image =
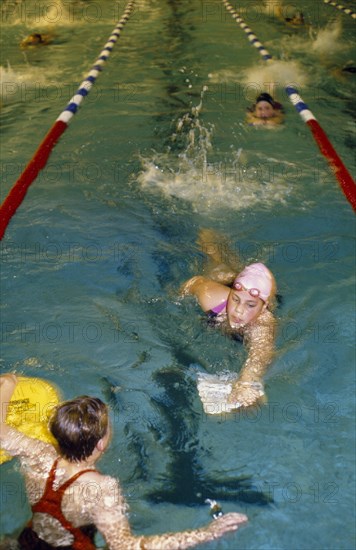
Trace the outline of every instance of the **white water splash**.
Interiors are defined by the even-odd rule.
[[[304,69],[299,64],[297,61],[273,60],[262,65],[255,65],[245,70],[242,76],[245,86],[249,85],[252,91],[254,85],[257,90],[265,91],[269,93],[274,97],[278,89],[283,89],[289,85],[293,85],[298,88],[304,87],[308,82],[308,77]]]
[[[217,72],[213,72],[209,74],[209,79],[212,84],[231,83],[240,83],[240,94],[246,101],[246,105],[253,102],[258,95],[263,92],[269,92],[277,101],[279,92],[284,90],[287,85],[293,85],[299,89],[307,85],[309,79],[306,72],[297,61],[273,60],[267,63],[262,61],[242,71],[237,71],[225,70]]]
[[[160,191],[167,196],[173,196],[188,201],[195,211],[211,211],[223,209],[243,210],[262,202],[266,204],[285,203],[291,189],[285,175],[271,174],[270,168],[273,164],[273,160],[268,164],[265,159],[249,165],[241,148],[230,154],[228,160],[209,161],[209,154],[213,154],[212,138],[213,134],[213,127],[207,128],[198,120],[206,88],[202,91],[200,104],[177,121],[176,131],[172,136],[173,145],[179,139],[183,142],[184,146],[181,153],[174,154],[173,147],[167,153],[157,153],[149,158],[141,158],[142,170],[138,177],[138,181],[145,190]]]
[[[342,28],[341,19],[333,22],[323,29],[319,30],[315,39],[312,44],[312,50],[316,53],[322,55],[333,53],[344,50],[346,48],[345,44],[341,41],[342,33]]]
[[[0,96],[2,104],[9,104],[15,102],[23,101],[36,100],[36,97],[40,98],[43,87],[49,87],[52,85],[56,86],[55,76],[59,77],[53,69],[52,80],[49,71],[44,72],[40,67],[27,66],[20,70],[13,70],[9,63],[7,67],[0,66]]]
[[[175,170],[170,166],[171,162],[169,156],[161,155],[152,160],[147,159],[143,160],[143,169],[137,179],[144,189],[159,190],[167,196],[173,196],[189,201],[195,211],[214,211],[230,209],[238,211],[248,209],[260,203],[267,205],[284,204],[291,192],[290,182],[284,176],[277,176],[271,177],[271,172],[262,174],[262,167],[266,164],[246,165],[226,162],[195,164],[181,162]]]

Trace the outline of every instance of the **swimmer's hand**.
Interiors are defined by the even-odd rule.
[[[214,538],[220,537],[224,534],[231,531],[235,531],[242,525],[248,521],[248,519],[246,515],[238,513],[229,513],[219,517],[210,524],[205,530],[212,532]]]
[[[262,383],[257,381],[237,381],[233,386],[232,390],[228,397],[227,402],[228,409],[231,410],[237,409],[243,407],[248,407],[256,404],[264,395],[264,388]]]

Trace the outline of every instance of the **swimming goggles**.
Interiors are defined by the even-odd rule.
[[[260,296],[260,290],[256,288],[247,289],[243,287],[243,286],[240,282],[236,282],[235,284],[234,282],[233,288],[238,291],[244,291],[242,290],[248,291],[251,296],[256,298]]]

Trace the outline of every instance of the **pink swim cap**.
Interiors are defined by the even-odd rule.
[[[260,297],[265,302],[267,302],[273,290],[273,278],[271,273],[265,265],[261,263],[253,263],[244,268],[244,270],[239,274],[237,276],[233,283],[233,287],[241,291],[241,285],[245,290],[250,291],[251,295]]]

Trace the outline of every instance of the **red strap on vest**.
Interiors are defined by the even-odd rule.
[[[95,550],[95,547],[89,537],[83,533],[81,529],[73,526],[65,517],[61,508],[63,495],[66,489],[71,485],[82,475],[87,472],[96,471],[93,469],[88,469],[80,471],[69,479],[58,488],[58,490],[54,490],[53,487],[58,460],[58,458],[53,464],[46,483],[44,493],[40,500],[32,506],[32,513],[45,513],[50,515],[60,522],[63,527],[73,535],[74,539],[72,546],[74,550]]]

